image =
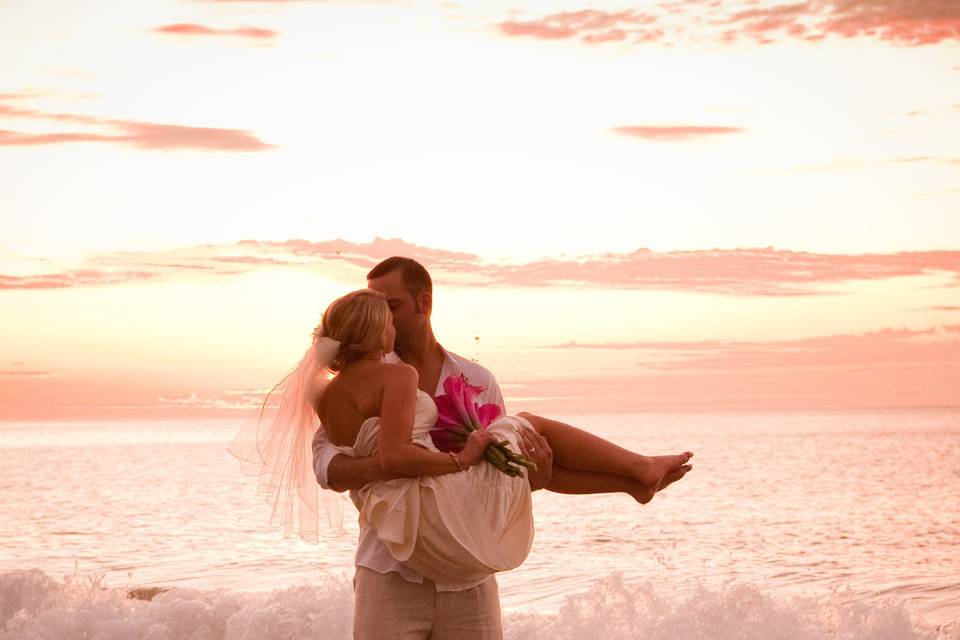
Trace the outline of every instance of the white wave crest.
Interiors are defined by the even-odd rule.
[[[98,578],[68,577],[59,582],[39,570],[10,572],[0,575],[0,639],[7,640],[127,640],[133,638],[148,640],[238,640],[299,638],[345,640],[351,637],[352,590],[348,580],[329,580],[318,586],[291,587],[262,593],[175,588],[159,593],[151,600],[132,599],[125,590],[106,588]],[[838,594],[822,599],[782,599],[763,594],[755,585],[740,585],[714,591],[702,588],[683,596],[657,593],[652,585],[627,586],[617,574],[599,580],[589,592],[571,596],[556,615],[506,614],[503,621],[506,640],[626,639],[663,640],[960,640],[960,621],[935,629],[913,621],[903,604],[869,604],[850,600]]]
[[[505,636],[510,639],[541,640],[623,639],[668,640],[960,640],[960,621],[936,629],[913,620],[903,603],[870,604],[851,600],[842,593],[819,599],[774,597],[763,593],[753,584],[730,586],[713,592],[701,586],[683,597],[657,593],[650,583],[639,586],[625,584],[617,573],[596,582],[590,591],[569,597],[556,616],[519,615],[509,619],[505,625]]]

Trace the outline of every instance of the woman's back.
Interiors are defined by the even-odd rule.
[[[372,362],[355,362],[346,368],[330,381],[321,397],[316,410],[328,438],[334,444],[340,446],[352,446],[361,428],[367,419],[381,415],[385,388],[388,384],[395,383],[404,369],[409,370],[409,365]]]

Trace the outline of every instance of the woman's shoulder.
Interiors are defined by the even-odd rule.
[[[348,413],[358,411],[367,416],[379,415],[379,407],[385,393],[394,393],[407,394],[411,388],[416,390],[418,383],[418,375],[415,368],[405,363],[371,363],[350,366],[335,376],[329,383],[315,408],[322,421],[326,418],[330,418],[339,411]]]
[[[338,375],[335,379],[342,378],[352,387],[357,386],[366,388],[382,386],[388,384],[399,384],[403,385],[410,384],[417,385],[419,377],[415,368],[405,363],[400,362],[396,363],[369,363],[360,368],[345,371],[346,375]]]
[[[381,363],[378,368],[378,373],[387,381],[402,384],[407,384],[411,383],[417,385],[419,378],[416,368],[406,363],[399,362],[397,363]]]

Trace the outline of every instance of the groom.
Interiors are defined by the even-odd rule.
[[[358,640],[501,640],[502,632],[498,588],[494,575],[479,583],[470,582],[436,585],[394,559],[371,527],[361,528],[356,557],[354,627],[354,638]],[[494,403],[506,414],[502,394],[492,373],[480,365],[446,350],[437,342],[431,326],[432,298],[432,281],[426,269],[412,258],[392,257],[381,262],[367,274],[368,287],[382,293],[390,306],[396,331],[395,356],[418,370],[420,389],[433,396],[441,394],[443,381],[451,375],[463,374],[471,384],[485,389],[478,397],[479,404]],[[314,470],[321,487],[338,491],[358,489],[371,482],[395,479],[383,471],[374,457],[358,458],[345,455],[328,442],[320,429],[314,443]],[[532,430],[522,429],[522,453],[537,464],[538,471],[529,474],[531,489],[542,489],[551,481],[552,453],[546,439]]]

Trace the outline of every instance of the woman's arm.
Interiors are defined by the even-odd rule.
[[[384,385],[381,403],[377,459],[384,474],[391,477],[414,477],[433,476],[456,472],[482,461],[486,447],[494,441],[493,434],[483,430],[471,433],[463,450],[454,456],[444,453],[430,451],[410,442],[415,416],[418,376],[416,370],[407,364],[392,365]]]

